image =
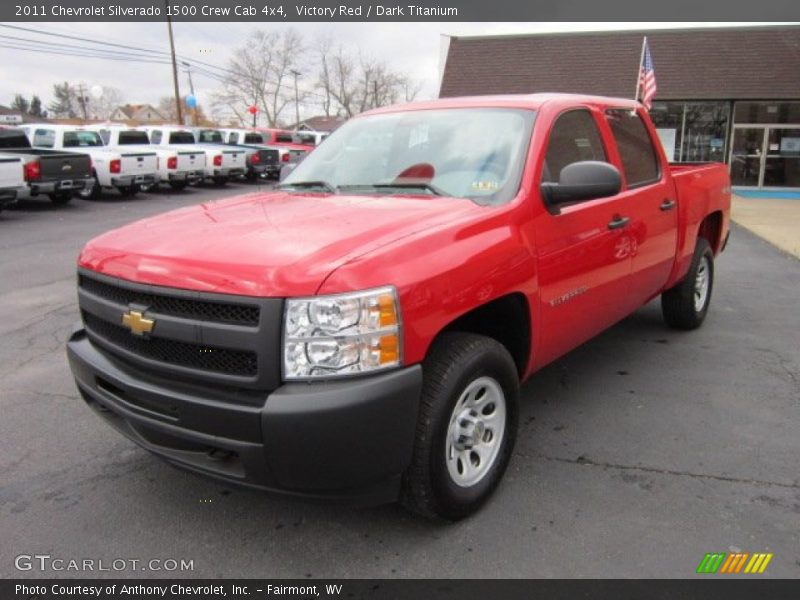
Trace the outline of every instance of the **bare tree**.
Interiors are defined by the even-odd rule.
[[[159,112],[168,121],[173,122],[177,122],[177,109],[176,109],[174,97],[170,96],[160,98],[157,108]]]
[[[281,32],[259,30],[253,32],[245,43],[235,51],[227,66],[228,72],[220,90],[215,94],[214,99],[216,105],[227,109],[236,115],[240,122],[245,123],[248,117],[247,108],[252,105],[256,105],[271,127],[276,125],[287,106],[295,101],[295,96],[291,76],[291,70],[300,70],[300,61],[304,48],[302,39],[294,29],[288,29]]]
[[[101,120],[109,119],[114,110],[122,104],[124,98],[122,93],[118,88],[107,86],[102,86],[102,93],[98,98],[91,94],[88,96],[87,107],[87,112],[90,118]]]
[[[413,100],[419,92],[419,86],[409,76],[392,70],[384,63],[362,54],[355,55],[340,45],[333,51],[331,43],[321,42],[318,48],[319,69],[317,80],[317,96],[321,98],[326,116],[330,116],[333,112],[349,117],[366,110],[399,102]]]

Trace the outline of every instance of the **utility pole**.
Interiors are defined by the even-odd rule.
[[[186,68],[187,73],[190,87],[190,91],[192,95],[196,99],[191,73],[191,65],[183,60],[182,63]],[[197,109],[196,103],[192,111],[192,120],[194,127],[198,126]]]
[[[295,130],[299,125],[300,121],[299,116],[299,102],[298,79],[299,75],[300,77],[300,72],[294,69],[290,71],[294,77],[295,99],[296,117],[296,121]]]
[[[84,88],[84,84],[81,82],[78,87],[78,100],[81,107],[82,112],[83,116],[83,120],[85,123],[88,119],[86,102],[87,100]]]
[[[179,87],[178,74],[173,34],[172,23],[170,15],[170,9],[169,0],[165,0],[165,1],[170,46],[171,50],[173,77],[174,91],[178,124],[183,125],[182,111]]]

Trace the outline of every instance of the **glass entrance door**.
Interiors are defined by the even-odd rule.
[[[776,127],[769,127],[767,137],[767,149],[762,183],[762,187],[785,187],[800,188],[800,128]]]
[[[734,186],[761,187],[764,160],[766,152],[766,127],[735,127],[733,135],[731,157],[731,181]]]
[[[758,126],[749,125],[734,127],[731,148],[731,179],[734,186],[766,188],[800,188],[800,126]]]

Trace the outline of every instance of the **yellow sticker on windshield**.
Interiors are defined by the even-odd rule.
[[[474,181],[472,184],[472,189],[476,191],[489,192],[496,191],[499,187],[499,183],[495,180],[489,180],[485,181]]]

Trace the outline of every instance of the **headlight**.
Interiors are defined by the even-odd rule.
[[[287,300],[284,315],[283,360],[285,379],[328,378],[374,371],[399,365],[401,361],[401,329],[398,302],[395,290],[391,286],[362,292]]]

